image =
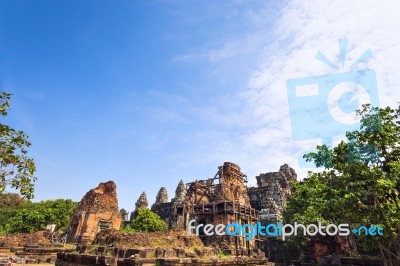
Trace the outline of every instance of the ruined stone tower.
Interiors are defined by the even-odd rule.
[[[147,209],[149,204],[148,203],[147,196],[145,192],[143,192],[140,196],[136,203],[135,204],[135,211],[137,211],[139,209],[143,210]]]
[[[77,208],[71,217],[67,232],[67,242],[86,242],[94,239],[96,233],[103,229],[113,228],[118,230],[121,224],[121,216],[118,209],[118,203],[115,183],[112,180],[105,183],[101,183],[95,188],[86,193],[86,194],[79,203]]]
[[[251,205],[255,208],[260,211],[260,219],[272,224],[281,219],[284,207],[291,193],[291,187],[290,182],[297,182],[297,175],[294,169],[290,168],[286,163],[280,167],[279,172],[272,172],[261,174],[256,177],[257,183],[257,187],[250,187],[248,191],[250,198]]]
[[[175,192],[175,196],[172,200],[173,203],[178,204],[182,203],[186,195],[186,188],[184,183],[181,179],[177,187]]]
[[[199,224],[223,224],[227,225],[231,223],[247,224],[255,224],[258,220],[258,211],[251,207],[246,186],[246,176],[240,170],[240,166],[226,161],[222,166],[218,167],[218,171],[213,178],[202,180],[197,180],[187,184],[187,190],[186,195],[181,204],[174,206],[172,216],[172,220],[178,228],[186,229],[189,221],[194,220]],[[208,236],[200,229],[200,237],[204,244],[224,249],[252,249],[258,247],[257,236],[247,242],[244,235],[228,236],[229,235],[219,236]]]
[[[168,202],[168,195],[167,191],[165,187],[161,187],[156,197],[156,199],[155,204],[164,203]]]
[[[142,193],[139,197],[135,204],[135,209],[132,213],[131,211],[130,220],[131,221],[137,216],[139,208],[140,210],[144,210],[148,209],[149,204],[148,203],[147,196],[145,192],[142,192]]]

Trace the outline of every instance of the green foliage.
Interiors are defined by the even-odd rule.
[[[0,210],[0,226],[4,232],[11,233],[26,233],[44,230],[48,224],[56,224],[56,229],[66,229],[70,217],[77,205],[77,203],[70,200],[59,199],[55,200],[48,200],[35,203],[28,201],[13,206],[3,207]],[[0,199],[5,196],[1,195]]]
[[[332,149],[326,146],[317,146],[317,152],[305,155],[306,160],[314,162],[317,167],[325,167],[324,171],[317,173],[310,173],[308,179],[294,185],[294,191],[287,205],[285,216],[285,220],[306,223],[320,222],[325,223],[349,223],[353,226],[366,225],[379,225],[383,227],[385,233],[383,237],[358,238],[363,250],[380,249],[389,266],[400,262],[400,250],[398,233],[400,228],[400,209],[399,205],[400,173],[400,123],[399,119],[400,109],[384,108],[372,108],[368,105],[364,105],[362,110],[356,111],[361,117],[361,130],[346,133],[347,142],[342,142]]]
[[[220,249],[218,252],[218,257],[222,259],[225,259],[229,257],[224,251]]]
[[[27,156],[27,149],[31,144],[28,140],[28,136],[22,131],[18,131],[0,122],[0,194],[3,193],[6,187],[10,186],[18,190],[25,197],[29,199],[33,198],[34,186],[33,182],[37,179],[34,175],[36,168],[35,161]],[[0,90],[0,115],[4,117],[8,114],[8,110],[10,106],[9,102],[12,95]]]
[[[139,209],[138,208],[137,213],[135,219],[133,219],[131,227],[134,231],[139,232],[147,232],[166,231],[167,229],[167,224],[155,213],[148,209],[143,210]]]
[[[128,224],[123,224],[120,228],[121,233],[122,232],[129,233],[133,233],[136,231]]]

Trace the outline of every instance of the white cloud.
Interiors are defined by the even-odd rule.
[[[218,39],[188,53],[174,57],[175,62],[205,62],[209,64],[209,72],[217,79],[235,79],[246,80],[244,88],[241,83],[231,90],[215,86],[215,95],[202,105],[187,105],[185,110],[206,126],[188,139],[195,145],[195,154],[191,155],[191,164],[213,164],[229,160],[238,163],[254,184],[253,177],[262,172],[277,171],[284,162],[295,168],[301,178],[305,177],[309,169],[299,168],[298,158],[305,151],[310,150],[321,143],[320,139],[297,141],[293,140],[286,83],[289,79],[347,72],[352,64],[369,48],[374,55],[355,69],[373,69],[376,73],[381,106],[395,106],[400,98],[400,82],[396,75],[400,69],[397,63],[400,58],[400,36],[397,29],[400,24],[400,17],[396,13],[400,6],[396,1],[380,2],[378,6],[375,1],[332,1],[289,1],[279,10],[271,10],[270,4],[264,3],[266,7],[234,13],[233,18],[247,25],[242,31],[228,33]],[[334,64],[338,64],[339,50],[338,39],[348,39],[346,60],[343,69],[336,70],[314,58],[319,50]],[[341,136],[334,135],[332,140],[335,145]],[[270,17],[275,17],[273,25]],[[323,129],[326,125],[316,125]],[[178,157],[187,156],[185,152]],[[317,112],[321,110],[318,105]]]
[[[380,101],[381,106],[391,105],[395,106],[400,98],[400,82],[397,74],[400,69],[398,62],[400,58],[400,37],[398,30],[400,23],[400,18],[396,12],[400,7],[399,3],[395,1],[385,1],[378,4],[374,1],[290,1],[283,9],[279,18],[276,22],[275,41],[264,48],[261,63],[248,80],[248,88],[239,94],[247,106],[244,116],[249,117],[252,122],[253,132],[242,136],[244,145],[244,149],[249,156],[245,167],[255,173],[276,168],[284,162],[289,162],[299,171],[296,155],[309,144],[292,141],[291,134],[290,120],[286,90],[286,80],[293,78],[334,73],[331,68],[314,59],[316,52],[320,51],[335,63],[339,53],[338,38],[348,38],[348,52],[345,64],[345,68],[350,66],[361,55],[369,48],[375,55],[362,67],[368,67],[376,71]],[[300,170],[301,175],[305,175],[306,171]]]

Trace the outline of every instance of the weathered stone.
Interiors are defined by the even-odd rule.
[[[167,258],[176,257],[176,251],[174,250],[164,250],[163,255],[164,258]]]
[[[156,197],[156,199],[155,204],[164,203],[168,202],[168,195],[167,191],[165,187],[161,187]]]
[[[144,210],[148,208],[148,203],[147,196],[145,192],[143,192],[140,196],[139,198],[135,204],[135,210],[142,209],[140,210]]]
[[[147,196],[145,192],[142,192],[142,193],[138,199],[135,204],[135,209],[132,213],[131,211],[130,221],[131,221],[137,216],[138,212],[138,210],[144,210],[148,209],[149,204],[148,203]]]
[[[97,254],[98,254],[102,255],[105,251],[106,248],[103,246],[101,246],[97,248],[96,253]]]
[[[125,256],[126,250],[124,249],[119,249],[118,253],[118,257],[121,258],[125,258]]]
[[[114,257],[118,257],[119,251],[120,249],[116,247],[114,247],[113,250],[113,255]]]
[[[258,187],[251,187],[248,189],[251,205],[255,208],[260,211],[260,220],[269,223],[275,223],[282,216],[284,207],[291,193],[291,182],[297,182],[297,176],[295,171],[286,164],[285,164],[280,167],[279,172],[272,172],[261,174],[256,177]]]
[[[177,187],[175,192],[175,196],[172,200],[173,203],[176,204],[181,204],[184,199],[186,195],[186,188],[184,183],[181,179]]]
[[[154,258],[155,256],[155,251],[153,250],[141,250],[139,253],[139,257],[142,258]]]
[[[68,234],[67,241],[72,242],[76,241],[79,242],[85,242],[93,240],[97,232],[103,229],[112,228],[118,230],[121,223],[121,217],[118,208],[118,203],[115,183],[112,181],[107,181],[109,182],[99,184],[99,186],[87,192],[80,202],[76,210],[71,217],[68,229]]]
[[[220,173],[220,185],[216,201],[234,201],[238,203],[243,206],[250,206],[249,198],[247,192],[247,188],[245,184],[247,181],[246,176],[240,170],[239,166],[229,162],[225,162],[222,166],[219,167]]]
[[[139,254],[140,250],[136,249],[127,249],[125,253],[125,258],[129,258],[133,255]]]
[[[175,249],[176,251],[176,257],[181,258],[185,257],[185,250],[183,249]]]
[[[97,265],[114,265],[115,263],[115,257],[111,256],[99,256],[97,259]]]
[[[64,260],[62,261],[66,260],[66,253],[64,252],[60,252],[58,253],[57,254],[57,259],[60,260]]]

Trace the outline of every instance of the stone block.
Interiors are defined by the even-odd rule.
[[[97,248],[96,253],[97,254],[104,254],[106,249],[106,247],[102,246],[101,246]]]
[[[65,261],[66,259],[66,253],[64,252],[58,252],[57,255],[57,259],[60,260]]]
[[[341,259],[340,261],[340,256],[334,255],[332,256],[331,257],[331,266],[342,266]]]
[[[140,250],[136,249],[127,249],[125,253],[125,257],[124,255],[125,258],[129,258],[134,255],[139,254]]]
[[[125,258],[123,261],[124,264],[122,265],[127,266],[135,266],[136,264],[135,260],[133,259]]]
[[[112,253],[114,257],[118,257],[119,251],[120,249],[116,247],[114,249],[113,247],[113,252]]]
[[[89,265],[93,265],[97,264],[97,256],[93,255],[89,255],[85,254],[86,255],[81,255],[81,263],[84,264]]]
[[[66,256],[66,261],[71,262],[69,263],[73,263],[74,262],[74,258],[75,254],[69,253],[67,253]]]
[[[140,258],[154,258],[155,256],[155,251],[153,250],[141,250],[139,253]]]
[[[177,255],[175,250],[164,250],[163,257],[165,258],[169,258],[176,257],[176,255]]]
[[[228,256],[233,256],[231,255],[235,254],[233,250],[231,249],[225,249],[224,248],[223,253]]]
[[[183,249],[175,249],[177,255],[175,255],[179,258],[184,258],[185,256],[185,250]]]
[[[156,258],[160,258],[163,257],[164,250],[160,249],[162,248],[158,248],[154,250],[154,253]]]
[[[196,258],[197,257],[196,253],[188,251],[185,252],[185,257],[190,258]]]
[[[81,247],[79,254],[85,254],[88,248],[88,247],[89,246],[85,245]]]
[[[126,250],[124,249],[119,249],[118,252],[117,257],[121,258],[125,258]]]

